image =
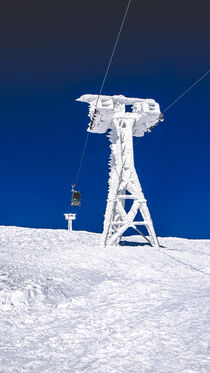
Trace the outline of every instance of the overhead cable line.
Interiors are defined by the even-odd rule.
[[[129,8],[132,0],[129,0],[127,7],[125,11],[124,17],[123,17],[121,25],[118,32],[117,37],[115,41],[115,42],[107,67],[104,77],[104,78],[101,85],[98,95],[95,107],[95,111],[97,108],[98,102],[102,92],[107,76],[113,59],[118,42],[124,25]]]
[[[89,135],[89,131],[86,136],[86,137],[82,153],[80,161],[77,172],[75,180],[75,185],[77,184],[79,177],[82,164],[86,148],[88,140]]]
[[[127,15],[132,0],[129,0],[123,17],[118,33],[116,38],[112,52],[107,66],[103,80],[100,88],[96,102],[95,108],[95,112],[93,113],[96,113],[98,102],[104,87],[105,81],[106,81],[109,70],[114,56],[119,40],[121,34]],[[75,181],[75,185],[78,181],[79,177],[83,161],[85,152],[86,149],[89,136],[89,131],[86,136],[86,138],[83,149],[79,165],[76,176]],[[92,128],[93,124],[93,118],[90,125],[90,129]],[[94,114],[93,117],[94,119]]]
[[[164,113],[170,109],[168,108],[170,108],[174,105],[187,93],[201,81],[205,77],[209,74],[210,70],[209,70],[199,78],[186,90],[171,103],[167,108],[163,110],[163,114]]]
[[[167,111],[173,106],[186,94],[194,87],[203,79],[209,74],[210,70],[209,70],[199,78],[186,90],[179,96],[167,107],[163,110],[163,114],[164,113]],[[138,143],[139,143],[140,139],[138,139],[134,145],[135,148]]]

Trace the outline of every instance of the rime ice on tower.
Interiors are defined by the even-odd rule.
[[[133,136],[141,137],[146,132],[150,132],[152,128],[162,120],[159,105],[152,99],[148,99],[128,98],[121,95],[108,96],[102,95],[99,98],[98,95],[87,94],[80,97],[78,101],[89,103],[89,116],[92,120],[87,131],[95,133],[105,133],[109,130],[108,134],[111,144],[109,190],[102,237],[102,246],[118,244],[124,232],[130,227],[141,233],[137,227],[143,225],[146,227],[150,237],[150,243],[154,246],[158,246],[158,242],[153,225],[149,210],[134,166],[133,143]],[[126,212],[125,207],[126,200],[132,200],[133,202],[129,212]],[[139,210],[143,219],[139,221],[134,220]],[[126,112],[126,105],[132,105],[132,112]]]

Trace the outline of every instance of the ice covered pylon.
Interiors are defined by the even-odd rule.
[[[121,95],[108,96],[102,95],[98,98],[97,95],[88,94],[81,96],[78,100],[89,103],[89,115],[91,119],[88,130],[89,132],[98,133],[105,133],[109,130],[108,134],[111,144],[110,168],[109,189],[102,238],[102,246],[118,244],[124,232],[131,226],[141,234],[138,226],[146,226],[149,235],[149,239],[143,235],[154,246],[159,246],[150,213],[134,166],[133,143],[133,136],[141,137],[146,132],[150,132],[154,126],[163,120],[158,103],[151,99],[128,98]],[[126,211],[126,200],[132,200],[132,205],[129,211]],[[142,218],[140,221],[134,221],[139,210]],[[132,111],[126,112],[126,105],[131,106]]]

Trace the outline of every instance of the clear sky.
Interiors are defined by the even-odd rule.
[[[97,1],[93,0],[31,1],[1,1],[0,43],[1,47],[0,72],[0,125],[1,129],[0,144],[0,170],[1,182],[0,205],[0,224],[47,228],[66,228],[63,212],[77,212],[77,219],[74,223],[75,229],[101,232],[107,197],[109,144],[106,135],[90,134],[77,188],[82,192],[82,206],[76,209],[70,208],[71,186],[75,179],[86,135],[88,108],[87,104],[75,102],[76,98],[85,93],[98,93],[121,21],[127,5],[127,0]],[[149,206],[158,236],[177,236],[191,238],[210,238],[210,200],[209,196],[210,184],[210,121],[209,116],[210,74],[166,113],[164,122],[159,124],[151,133],[144,136],[135,148],[135,164]],[[133,97],[154,98],[163,110],[197,79],[209,69],[210,46],[210,5],[209,0],[146,1],[132,0],[125,24],[103,92],[105,94],[122,94]]]

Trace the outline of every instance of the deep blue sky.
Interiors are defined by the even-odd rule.
[[[74,225],[75,229],[101,232],[107,195],[109,144],[105,135],[90,134],[78,185],[82,195],[82,205],[78,210],[70,208],[70,184],[74,182],[86,136],[88,105],[74,101],[83,93],[98,93],[121,21],[127,4],[127,0],[87,1],[80,0],[74,1],[1,1],[0,43],[1,47],[0,70],[0,121],[1,125],[0,148],[0,168],[1,182],[0,205],[0,224],[33,227],[66,228],[63,213],[68,211],[77,212],[77,219]],[[148,202],[157,233],[161,236],[176,236],[192,238],[210,238],[210,197],[210,158],[209,149],[210,135],[209,102],[210,74],[165,114],[165,122],[160,124],[149,134],[143,137],[135,148],[135,162],[142,186]],[[128,96],[155,99],[163,110],[197,79],[209,69],[210,46],[210,30],[209,26],[210,6],[209,0],[147,1],[133,0],[104,89],[103,94],[123,94]]]

